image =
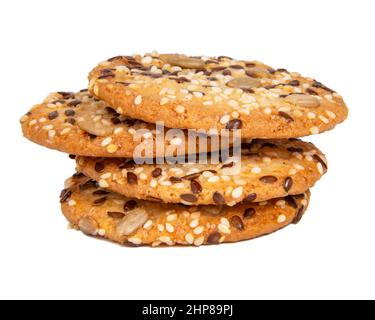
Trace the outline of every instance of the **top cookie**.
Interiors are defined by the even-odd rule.
[[[346,119],[348,111],[341,96],[321,83],[311,78],[304,78],[300,74],[281,69],[274,69],[260,62],[254,61],[235,60],[224,56],[216,58],[202,57],[190,57],[178,54],[153,54],[114,57],[98,65],[89,75],[91,93],[102,99],[114,107],[118,113],[153,123],[163,120],[167,127],[176,128],[202,129],[208,131],[212,129],[242,129],[242,138],[285,138],[306,136],[329,130]]]

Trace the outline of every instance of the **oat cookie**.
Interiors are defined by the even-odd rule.
[[[308,205],[310,194],[309,192],[296,196],[290,196],[261,203],[244,204],[233,207],[219,206],[197,206],[171,205],[139,200],[130,199],[115,193],[98,188],[96,183],[81,174],[77,174],[67,182],[67,186],[61,194],[62,211],[72,226],[89,235],[102,237],[122,244],[127,243],[135,245],[150,245],[154,246],[163,245],[191,245],[216,244],[226,242],[233,242],[250,239],[271,233],[288,225],[299,221]]]
[[[314,185],[327,170],[326,158],[313,144],[297,140],[254,140],[251,144],[242,144],[242,153],[241,162],[232,157],[223,163],[213,164],[184,163],[172,165],[166,164],[135,164],[133,160],[119,158],[117,159],[77,157],[77,170],[97,181],[101,187],[109,189],[129,197],[168,203],[183,203],[188,205],[207,204],[227,205],[232,206],[243,201],[248,202],[258,202],[274,198],[302,193]]]
[[[171,135],[167,137],[163,135],[161,139],[165,140],[165,148],[156,148],[156,129],[155,125],[132,119],[119,114],[104,102],[95,98],[85,90],[77,93],[65,92],[58,92],[49,95],[44,102],[35,106],[25,115],[21,119],[22,128],[24,136],[37,144],[71,154],[98,157],[132,157],[134,149],[141,143],[151,145],[152,156],[163,157],[165,150],[170,150],[171,154],[176,154],[178,145],[185,142],[185,153],[188,152],[188,141],[194,144],[200,153],[211,149],[211,138],[207,137],[207,149],[202,146],[194,136],[188,136],[187,132],[183,132],[185,140]],[[168,132],[168,128],[164,128],[164,134]]]
[[[333,90],[311,78],[306,78],[297,73],[281,69],[274,69],[258,61],[237,60],[223,56],[215,58],[205,57],[190,57],[179,54],[165,54],[151,53],[143,56],[139,55],[114,57],[98,65],[89,75],[90,84],[88,90],[114,107],[118,113],[153,123],[162,119],[167,127],[177,128],[210,129],[242,129],[243,138],[285,138],[300,137],[327,131],[346,119],[348,111],[342,97]]]

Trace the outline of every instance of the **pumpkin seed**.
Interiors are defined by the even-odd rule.
[[[315,108],[319,106],[320,105],[320,101],[315,97],[310,95],[298,94],[292,94],[287,97],[286,100],[291,103],[297,105],[301,107],[310,108]]]
[[[117,231],[122,235],[129,235],[136,231],[139,228],[144,225],[144,224],[148,219],[148,215],[144,209],[140,208],[136,208],[136,209],[127,212],[126,216],[121,220],[117,227]]]

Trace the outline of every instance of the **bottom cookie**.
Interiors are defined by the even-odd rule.
[[[79,173],[74,175],[66,181],[66,188],[61,192],[60,199],[63,213],[72,226],[91,236],[97,236],[123,244],[129,243],[133,245],[192,245],[215,244],[227,242],[234,242],[251,239],[274,232],[292,223],[297,223],[302,217],[309,203],[310,192],[295,196],[290,196],[259,203],[240,204],[233,207],[219,206],[188,206],[176,204],[169,204],[131,199],[110,191],[99,188],[96,182]]]

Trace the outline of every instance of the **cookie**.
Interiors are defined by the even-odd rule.
[[[135,120],[118,114],[113,108],[109,107],[106,103],[95,98],[85,90],[77,93],[61,92],[50,94],[43,103],[36,105],[25,115],[20,119],[24,136],[30,140],[43,146],[76,155],[99,157],[133,157],[133,152],[141,142],[148,145],[152,156],[163,157],[166,150],[172,155],[188,153],[189,143],[196,146],[196,150],[203,152],[214,149],[215,145],[211,143],[211,137],[207,137],[207,146],[199,144],[198,135],[192,135],[182,131],[184,139],[176,138],[172,135],[167,137],[168,129],[164,129],[164,135],[160,135],[166,148],[156,148],[157,143],[156,128],[154,124],[149,124],[139,120]],[[185,142],[184,148],[179,150],[179,143]]]
[[[326,158],[313,144],[297,140],[254,140],[249,144],[243,144],[241,161],[233,157],[217,164],[210,163],[202,164],[197,163],[157,164],[136,164],[133,160],[117,158],[119,159],[77,157],[77,170],[97,181],[101,187],[109,189],[129,197],[133,198],[170,203],[182,203],[187,205],[212,204],[232,206],[241,202],[258,202],[270,199],[303,193],[315,184],[327,170]]]
[[[121,56],[112,58],[98,65],[89,75],[91,93],[113,106],[118,113],[149,122],[164,121],[166,127],[202,129],[207,132],[211,129],[222,130],[242,129],[242,138],[260,138],[264,139],[301,137],[326,131],[345,120],[348,110],[341,96],[331,89],[314,79],[302,77],[299,73],[289,72],[284,69],[274,69],[258,61],[237,60],[223,56],[217,58],[201,57],[190,57],[178,54],[164,54],[153,53],[145,55]]]
[[[62,209],[63,213],[72,226],[91,236],[97,236],[123,244],[128,243],[135,245],[193,245],[214,244],[247,240],[271,233],[288,225],[299,221],[308,205],[310,195],[308,191],[301,195],[275,199],[263,203],[238,205],[234,207],[218,206],[197,206],[187,207],[183,205],[171,205],[147,201],[130,199],[121,195],[98,188],[95,181],[89,179],[80,174],[76,174],[73,178],[69,179],[67,188],[62,191],[61,196]]]

